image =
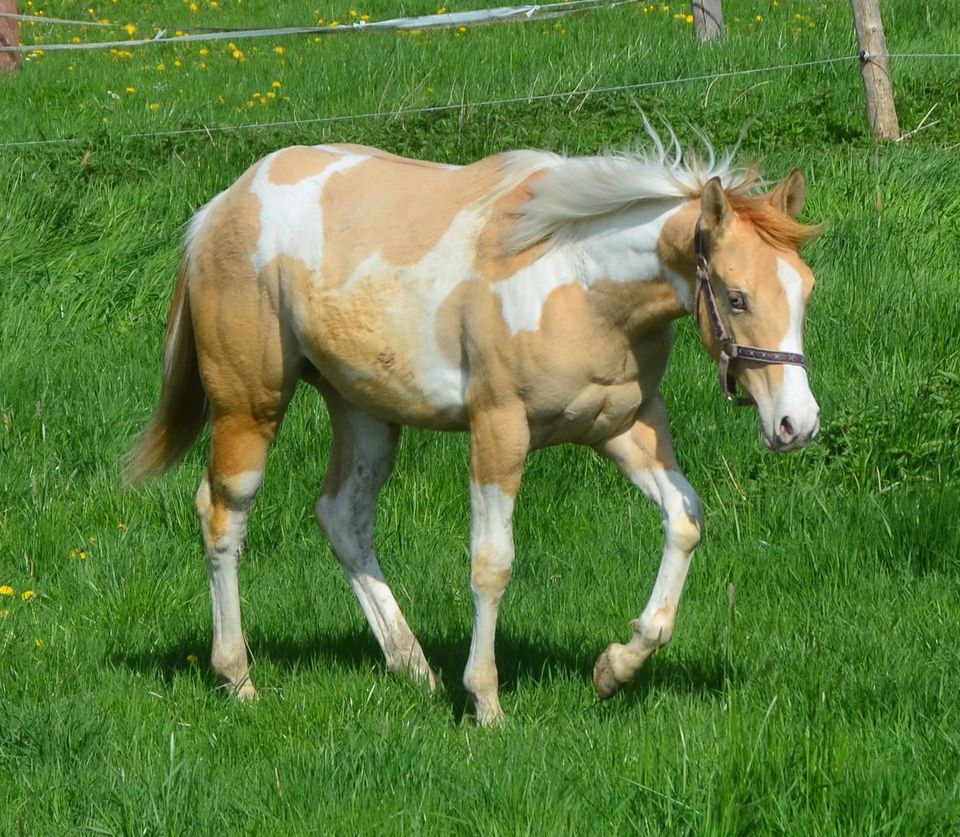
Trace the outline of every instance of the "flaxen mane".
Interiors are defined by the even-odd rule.
[[[757,168],[734,165],[735,150],[718,157],[710,142],[703,138],[704,154],[683,153],[674,132],[670,131],[670,140],[666,145],[648,123],[646,129],[654,147],[634,154],[618,153],[592,157],[567,158],[545,153],[541,158],[542,177],[530,186],[531,197],[514,210],[515,220],[506,242],[509,251],[518,252],[546,240],[554,244],[574,236],[578,223],[617,213],[639,203],[664,201],[680,203],[698,197],[708,180],[719,176],[735,212],[752,223],[765,241],[775,246],[798,250],[820,232],[820,227],[802,224],[774,209],[759,191],[763,185]],[[527,166],[531,162],[528,155],[522,160]]]

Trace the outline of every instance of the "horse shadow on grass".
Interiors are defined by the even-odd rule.
[[[272,637],[253,632],[248,639],[252,659],[251,674],[258,686],[257,661],[269,663],[282,674],[308,669],[323,677],[323,669],[371,672],[371,676],[387,676],[381,651],[369,631],[358,628],[323,632],[304,638]],[[631,682],[623,687],[614,701],[633,706],[641,704],[651,695],[666,692],[712,700],[745,680],[744,669],[718,649],[708,657],[691,658],[665,649],[652,657]],[[593,664],[600,651],[573,650],[539,640],[533,641],[502,629],[497,635],[496,646],[501,694],[509,695],[525,684],[550,682],[577,679],[591,689]],[[192,631],[162,646],[149,649],[116,651],[110,657],[112,664],[150,676],[158,676],[167,687],[178,677],[198,669],[212,690],[219,685],[209,666],[209,635]],[[447,703],[457,721],[472,713],[472,700],[461,682],[471,642],[467,633],[439,636],[423,633],[420,638],[426,657],[440,679],[437,697]]]

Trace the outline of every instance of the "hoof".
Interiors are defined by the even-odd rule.
[[[600,699],[605,700],[614,696],[622,685],[614,672],[610,657],[610,649],[608,648],[599,657],[594,667],[593,676],[593,681],[596,693]]]
[[[225,691],[236,700],[241,703],[252,702],[258,699],[258,694],[250,678],[248,676],[239,682],[225,681],[221,687]]]
[[[258,699],[258,694],[251,681],[247,680],[236,689],[235,694],[236,699],[240,702],[251,702]]]
[[[429,689],[430,693],[436,693],[438,686],[438,680],[435,674],[429,666],[426,665],[422,667],[411,668],[409,672],[414,682],[427,685]]]
[[[436,693],[439,682],[435,674],[425,661],[421,664],[405,663],[392,665],[388,664],[387,669],[388,674],[393,675],[402,675],[409,676],[415,683],[427,685],[431,693]]]
[[[476,710],[476,717],[479,725],[486,728],[494,728],[500,726],[505,722],[506,718],[497,700],[492,701],[477,701]]]

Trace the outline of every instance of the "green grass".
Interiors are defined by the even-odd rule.
[[[0,600],[0,832],[5,833],[399,833],[955,833],[960,821],[960,663],[957,640],[960,617],[960,357],[956,233],[960,220],[960,69],[955,61],[900,61],[893,66],[901,123],[909,131],[935,103],[937,124],[900,146],[876,147],[869,138],[856,62],[657,89],[336,123],[156,137],[138,134],[412,108],[657,80],[855,53],[848,3],[726,0],[729,37],[701,48],[675,13],[630,9],[533,24],[414,36],[374,35],[262,44],[241,63],[217,46],[201,71],[199,47],[142,49],[126,60],[103,54],[47,54],[0,81],[0,143],[67,136],[76,144],[0,148],[0,583],[16,590]],[[610,640],[625,640],[653,582],[662,542],[658,514],[605,463],[579,448],[553,449],[532,456],[517,511],[517,570],[503,608],[497,652],[508,724],[493,732],[475,727],[461,678],[470,631],[467,447],[463,437],[407,432],[378,516],[378,544],[388,578],[444,685],[436,696],[387,674],[359,608],[311,515],[326,460],[330,429],[318,397],[301,391],[287,417],[253,519],[240,580],[260,702],[238,707],[219,693],[206,668],[210,629],[208,593],[192,500],[204,458],[203,444],[169,477],[135,492],[120,491],[117,462],[157,398],[162,334],[184,225],[194,210],[265,152],[294,142],[356,141],[457,163],[520,144],[588,153],[635,142],[642,111],[691,138],[698,124],[722,147],[736,141],[775,178],[799,164],[810,178],[807,218],[829,225],[807,254],[818,278],[806,339],[825,422],[820,443],[786,458],[762,450],[753,413],[727,407],[690,323],[682,323],[664,388],[681,465],[704,499],[708,528],[684,597],[676,637],[617,699],[598,704],[589,679],[593,659]],[[96,12],[123,21],[246,26],[316,22],[312,4],[224,3],[191,14],[186,4],[120,2]],[[960,6],[944,1],[884,4],[888,43],[895,52],[954,50]],[[427,2],[394,2],[367,9],[378,18],[436,10]],[[84,16],[86,5],[60,2],[43,6],[50,16]],[[319,11],[328,21],[350,10],[341,4]]]

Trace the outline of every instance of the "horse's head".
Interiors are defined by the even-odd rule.
[[[697,316],[705,346],[720,363],[728,395],[734,379],[757,405],[766,446],[782,452],[806,445],[819,432],[819,406],[810,389],[803,351],[802,336],[806,307],[814,285],[814,275],[799,253],[802,245],[814,237],[819,229],[794,220],[804,203],[805,181],[801,171],[795,169],[781,184],[765,195],[747,195],[725,191],[717,177],[707,182],[701,196],[700,234],[698,240],[701,291],[697,296]]]

